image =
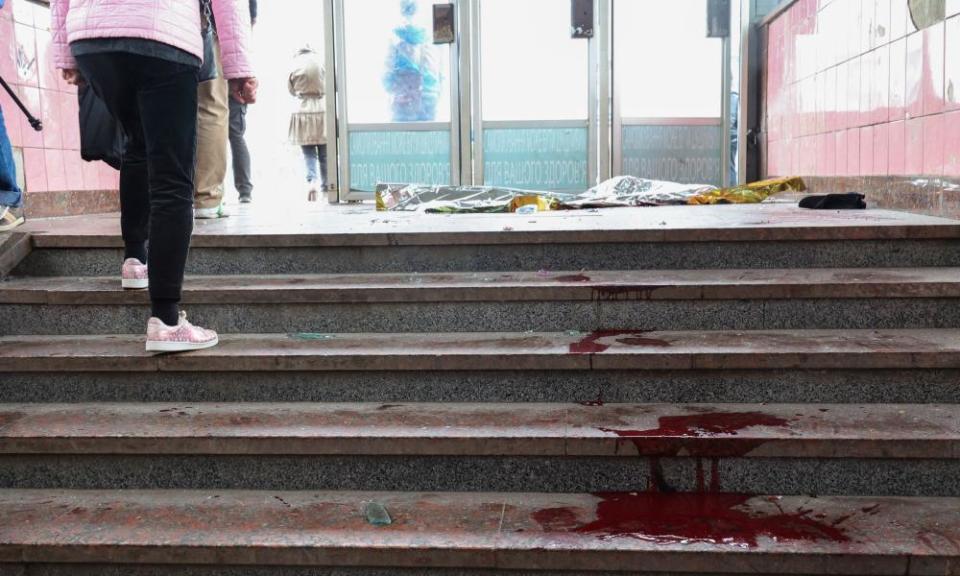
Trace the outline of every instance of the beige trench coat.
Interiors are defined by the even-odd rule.
[[[290,116],[289,138],[295,145],[322,145],[328,143],[325,127],[325,71],[320,55],[313,51],[302,51],[296,58],[288,83],[290,94],[300,99],[300,108]]]

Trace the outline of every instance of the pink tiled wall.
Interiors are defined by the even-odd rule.
[[[118,189],[118,172],[101,162],[83,163],[79,153],[78,105],[76,89],[64,83],[53,64],[49,26],[49,7],[26,0],[7,0],[0,12],[0,74],[13,86],[29,109],[44,122],[43,132],[35,132],[4,90],[0,90],[0,101],[13,147],[22,149],[25,175],[28,213],[30,209],[30,194],[46,192],[113,190]]]
[[[799,0],[767,26],[767,44],[765,118],[767,135],[766,168],[767,175],[837,176],[891,176],[960,177],[960,0],[946,0],[946,20],[918,31],[910,17],[907,0]]]

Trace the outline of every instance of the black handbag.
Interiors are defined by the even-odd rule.
[[[79,108],[79,121],[82,159],[89,162],[96,161],[103,161],[115,169],[119,170],[122,164],[122,160],[125,143],[125,136],[121,126],[113,117],[107,109],[105,104],[87,84],[78,88]]]

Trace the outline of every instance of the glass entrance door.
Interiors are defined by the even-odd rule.
[[[728,141],[724,118],[724,76],[728,68],[724,55],[724,39],[707,37],[707,0],[613,0],[613,174],[690,183],[722,185],[726,155],[724,147]]]
[[[433,5],[450,3],[431,0],[335,0],[336,27],[335,36],[340,182],[340,200],[369,199],[377,183],[460,184],[459,96],[456,44],[433,44]]]
[[[474,86],[474,181],[479,184],[538,190],[585,190],[596,178],[594,123],[595,86],[591,84],[590,66],[593,40],[571,38],[571,2],[567,0],[475,0],[473,18],[475,39],[473,80]]]

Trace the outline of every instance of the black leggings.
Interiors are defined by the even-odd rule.
[[[198,68],[135,54],[117,52],[79,56],[77,60],[82,74],[123,128],[127,138],[120,178],[121,223],[123,238],[129,253],[141,252],[149,239],[148,257],[150,294],[155,314],[162,309],[161,320],[170,324],[180,298],[186,262],[193,226],[193,198],[196,149]]]

